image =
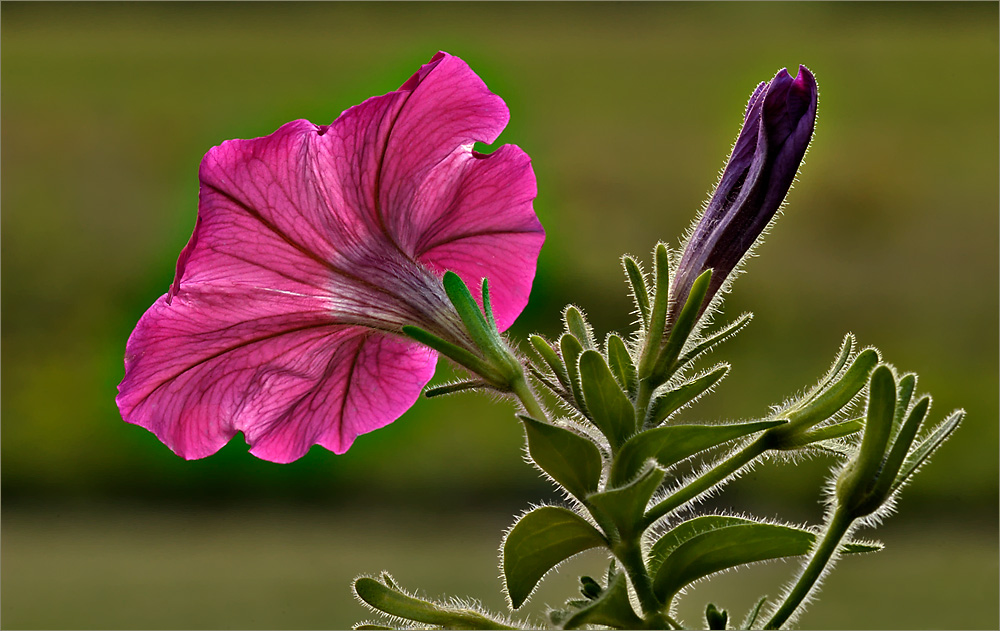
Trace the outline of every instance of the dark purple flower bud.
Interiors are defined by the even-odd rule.
[[[694,280],[707,269],[713,270],[704,308],[750,249],[779,209],[790,187],[813,133],[817,106],[817,85],[811,72],[802,65],[794,80],[784,68],[768,83],[761,83],[752,94],[747,105],[744,124],[714,194],[689,240],[678,267],[671,293],[671,322],[684,305]]]

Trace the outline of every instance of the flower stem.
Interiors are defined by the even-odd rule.
[[[644,520],[643,529],[647,528],[661,518],[677,508],[718,484],[737,471],[748,464],[767,450],[767,444],[761,440],[757,440],[683,487],[654,506],[647,512]]]
[[[790,618],[801,603],[808,595],[824,572],[839,544],[854,520],[848,512],[838,507],[830,521],[823,538],[813,553],[811,559],[794,586],[778,609],[764,627],[764,629],[778,629]]]
[[[520,376],[511,382],[511,390],[525,408],[527,415],[539,421],[548,421],[548,415],[538,401],[524,376],[523,371]]]

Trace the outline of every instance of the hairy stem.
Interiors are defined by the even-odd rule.
[[[780,606],[763,629],[778,629],[791,617],[802,602],[808,595],[824,572],[839,544],[849,528],[853,520],[850,514],[838,507],[831,519],[822,540],[813,552],[811,559],[794,586]]]
[[[750,444],[675,492],[651,508],[646,514],[643,526],[643,530],[647,528],[667,514],[715,486],[765,452],[769,448],[763,440],[757,440]]]
[[[518,378],[512,381],[511,386],[512,391],[524,407],[527,415],[539,421],[548,421],[548,415],[537,399],[534,393],[528,384],[523,372]]]
[[[652,583],[643,561],[638,536],[631,540],[622,543],[615,548],[616,556],[624,568],[631,581],[643,611],[644,616],[648,617],[658,612],[660,608],[660,603],[653,592]]]

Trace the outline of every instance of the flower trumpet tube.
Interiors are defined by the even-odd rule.
[[[706,270],[712,269],[712,278],[701,307],[702,313],[766,228],[781,206],[811,140],[816,119],[818,92],[814,77],[806,67],[800,66],[797,76],[793,79],[784,68],[769,82],[758,85],[747,104],[743,126],[713,196],[689,238],[677,269],[671,291],[671,316],[675,316],[685,304],[695,280]]]
[[[493,143],[509,121],[508,108],[461,59],[440,52],[397,90],[350,108],[328,126],[296,119],[263,138],[227,141],[209,151],[200,167],[200,205],[194,233],[178,259],[174,284],[140,319],[126,346],[125,376],[116,399],[125,421],[146,427],[182,458],[202,458],[215,452],[241,431],[255,456],[278,463],[299,459],[314,443],[343,454],[359,435],[389,424],[410,407],[434,372],[437,354],[403,335],[403,326],[417,326],[452,344],[478,352],[440,281],[449,269],[475,289],[488,278],[496,327],[504,331],[526,306],[544,233],[532,207],[537,188],[529,157],[516,146],[504,145],[488,156],[472,150],[474,142]]]

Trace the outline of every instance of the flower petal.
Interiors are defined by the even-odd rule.
[[[180,456],[190,459],[205,457],[217,451],[240,430],[244,432],[256,456],[277,462],[289,462],[302,456],[313,443],[342,454],[357,436],[388,424],[410,407],[434,372],[435,355],[421,346],[358,327],[333,324],[322,302],[310,297],[291,297],[234,285],[227,290],[220,286],[185,288],[168,304],[164,295],[146,312],[130,338],[126,350],[126,376],[119,387],[118,405],[125,420],[147,428]],[[293,304],[299,311],[287,311]]]
[[[545,238],[544,231],[532,207],[532,202],[536,195],[536,183],[529,157],[516,146],[506,145],[490,155],[475,154],[465,161],[463,172],[449,183],[439,181],[427,187],[447,192],[452,200],[436,222],[428,226],[417,245],[418,260],[441,273],[448,268],[458,274],[472,290],[481,305],[481,278],[488,277],[494,314],[500,331],[506,331],[527,304],[536,268],[537,258]],[[420,205],[437,205],[429,193],[420,200]],[[428,182],[436,182],[433,175]]]

